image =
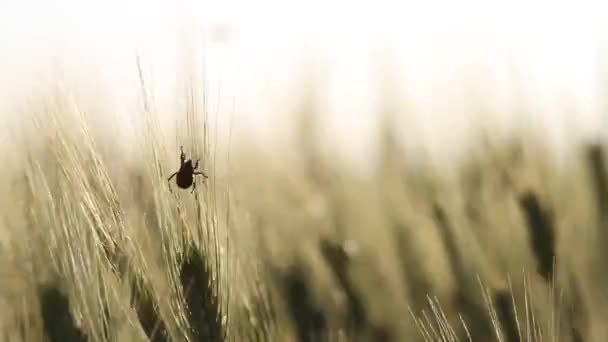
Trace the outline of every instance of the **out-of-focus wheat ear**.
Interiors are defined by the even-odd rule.
[[[255,307],[253,316],[257,318],[261,327],[255,331],[258,341],[266,341],[273,336],[273,325],[277,320],[277,312],[271,302],[271,297],[268,292],[267,284],[263,284],[260,280],[257,284],[256,292],[257,294],[254,306]]]
[[[244,278],[243,286],[246,290],[242,291],[249,294],[241,294],[240,289],[237,293],[236,291],[231,303],[236,303],[237,310],[232,313],[231,317],[233,324],[233,331],[237,329],[237,337],[247,341],[256,342],[262,342],[273,340],[275,332],[275,324],[277,321],[277,314],[272,295],[277,293],[276,288],[274,283],[268,281],[268,275],[265,268],[267,261],[265,257],[253,257],[253,255],[238,256],[238,267],[233,268],[234,275],[232,279],[237,278],[237,274]],[[258,246],[258,250],[265,248],[262,246]],[[231,333],[230,341],[235,334]],[[241,252],[246,253],[242,248]]]
[[[582,342],[587,340],[589,328],[589,313],[584,301],[581,291],[579,279],[575,275],[571,273],[569,279],[570,287],[568,293],[565,312],[570,325],[572,340],[575,342]]]
[[[134,277],[131,282],[131,290],[132,296],[131,301],[143,330],[151,342],[169,342],[168,335],[166,326],[159,314],[153,298],[151,294],[142,283],[141,281]]]
[[[603,147],[598,144],[590,144],[586,150],[586,157],[595,198],[600,221],[601,224],[605,224],[608,217],[608,186],[607,173],[604,156]]]
[[[311,342],[322,341],[328,329],[328,320],[323,309],[316,304],[311,293],[307,280],[309,276],[300,262],[296,262],[287,269],[284,273],[279,275],[280,284],[287,306],[288,311],[300,342]]]
[[[438,227],[443,244],[446,249],[452,272],[456,281],[456,292],[453,300],[455,307],[462,315],[462,320],[471,330],[465,332],[472,336],[473,341],[482,340],[486,340],[495,334],[490,321],[490,318],[479,297],[477,292],[472,290],[476,288],[473,275],[468,271],[463,258],[458,247],[456,237],[447,215],[443,209],[438,203],[434,203],[432,209],[433,217]]]
[[[591,184],[590,184],[593,192],[597,214],[597,225],[599,228],[599,245],[601,246],[596,254],[599,259],[599,263],[603,266],[608,255],[605,251],[604,247],[608,241],[608,231],[605,230],[608,226],[608,188],[607,169],[604,154],[604,150],[603,145],[597,144],[591,144],[586,147],[585,156]]]
[[[195,341],[218,342],[225,340],[225,334],[222,322],[223,315],[219,299],[215,293],[211,279],[212,279],[208,264],[204,261],[203,257],[195,247],[188,248],[188,253],[181,266],[180,275],[180,279],[185,300],[186,300],[185,306],[190,325],[191,331]]]
[[[87,341],[87,337],[77,326],[74,320],[71,312],[68,297],[55,285],[42,286],[39,292],[42,318],[45,332],[50,342],[82,342]]]
[[[506,338],[505,341],[512,342],[520,341],[520,333],[518,327],[513,298],[512,294],[508,291],[504,290],[496,290],[493,295],[494,309],[499,323]]]
[[[341,244],[325,239],[321,239],[319,247],[323,256],[330,267],[338,283],[346,297],[348,306],[346,320],[344,325],[347,331],[351,331],[357,335],[361,335],[368,327],[368,319],[365,308],[362,301],[356,291],[348,275],[348,270],[351,258]]]
[[[405,283],[407,284],[408,298],[410,302],[410,307],[414,312],[418,312],[427,306],[426,296],[432,290],[432,286],[423,270],[422,261],[417,249],[411,241],[409,228],[397,223],[393,228],[395,245],[398,255]]]
[[[519,196],[519,205],[524,214],[528,228],[531,245],[534,255],[537,260],[538,268],[538,272],[549,284],[553,278],[555,255],[555,233],[553,225],[553,221],[551,215],[542,208],[537,196],[532,191],[528,191]]]
[[[265,298],[260,297],[256,293],[244,307],[244,317],[242,319],[245,324],[244,333],[247,337],[249,341],[258,342],[268,341],[272,336],[271,326],[276,320],[275,313],[272,308],[270,308]]]

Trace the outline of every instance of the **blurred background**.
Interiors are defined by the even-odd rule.
[[[477,126],[490,124],[501,132],[517,125],[539,128],[551,141],[563,147],[564,142],[601,131],[603,103],[606,25],[601,15],[605,6],[602,2],[554,1],[411,1],[400,3],[388,1],[237,1],[58,1],[54,3],[29,1],[2,5],[1,56],[2,102],[13,104],[22,102],[35,89],[42,88],[59,79],[73,86],[82,98],[94,97],[98,106],[104,105],[106,120],[113,112],[121,126],[130,124],[126,114],[139,93],[135,65],[137,53],[150,80],[148,86],[161,113],[173,108],[183,80],[191,76],[204,83],[211,115],[218,115],[225,133],[228,125],[256,136],[266,146],[285,143],[286,106],[302,95],[293,89],[314,81],[328,143],[345,150],[359,163],[371,153],[379,103],[387,98],[408,109],[398,126],[408,138],[406,144],[416,151],[418,142],[433,150],[457,147]],[[96,86],[78,87],[78,82],[91,82]],[[176,125],[170,115],[165,115],[168,125]],[[186,71],[195,66],[195,76]]]

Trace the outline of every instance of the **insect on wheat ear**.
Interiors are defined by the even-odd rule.
[[[198,175],[202,175],[205,179],[209,177],[205,173],[194,171],[198,168],[200,159],[197,159],[194,165],[191,159],[186,160],[186,156],[183,150],[183,146],[180,146],[180,167],[178,171],[174,173],[168,178],[170,192],[171,190],[170,182],[173,177],[176,177],[176,183],[178,187],[183,189],[187,189],[192,186],[192,190],[191,193],[193,193],[196,188],[196,181],[194,176]]]

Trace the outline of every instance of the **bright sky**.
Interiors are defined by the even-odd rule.
[[[107,123],[126,122],[135,95],[138,91],[134,52],[141,54],[146,73],[161,112],[171,114],[188,59],[182,48],[196,47],[191,63],[206,63],[208,95],[213,113],[219,112],[222,130],[227,123],[257,132],[261,140],[276,143],[287,138],[276,133],[290,100],[297,98],[295,84],[307,71],[303,68],[311,59],[325,64],[317,73],[325,84],[318,89],[327,102],[325,118],[329,134],[328,144],[347,148],[355,158],[373,147],[376,103],[380,94],[390,93],[410,109],[410,116],[400,121],[404,133],[411,141],[436,146],[451,146],[462,139],[478,118],[480,110],[465,99],[475,95],[499,123],[515,122],[512,110],[514,81],[533,114],[524,118],[529,125],[537,125],[558,143],[580,132],[595,132],[600,125],[602,104],[599,94],[602,77],[597,68],[603,66],[600,57],[608,28],[602,15],[608,12],[604,1],[509,0],[345,1],[311,0],[297,2],[282,0],[209,0],[203,1],[133,0],[0,1],[0,108],[8,108],[58,75],[50,72],[52,66],[64,66],[64,76],[83,98],[91,100],[91,110],[102,109]],[[390,81],[380,78],[378,55],[395,66]],[[174,113],[166,116],[169,125],[175,125]],[[226,38],[223,43],[213,39],[222,36]],[[114,124],[106,126],[114,132]]]

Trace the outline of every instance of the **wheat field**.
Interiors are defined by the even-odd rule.
[[[500,140],[481,130],[473,139],[475,147],[462,158],[439,165],[405,159],[392,112],[379,110],[378,163],[371,175],[358,173],[318,138],[318,116],[312,103],[304,103],[290,114],[295,123],[294,146],[286,152],[264,150],[243,138],[228,149],[219,147],[206,107],[193,94],[186,112],[175,115],[182,132],[169,140],[164,134],[155,108],[146,98],[134,113],[140,123],[128,155],[119,140],[106,137],[67,90],[58,90],[34,96],[21,123],[13,126],[2,156],[0,266],[0,335],[3,341],[537,341],[604,341],[608,338],[605,247],[608,242],[608,190],[605,147],[599,140],[580,143],[559,163],[541,134],[523,128]],[[188,158],[199,159],[209,180],[200,179],[196,191],[182,190],[166,180],[179,166],[179,145],[183,145]]]
[[[606,97],[597,84],[604,81],[593,23],[604,22],[601,9],[523,2],[497,10],[481,1],[456,2],[438,11],[428,1],[402,8],[373,2],[361,7],[312,1],[284,6],[275,1],[249,2],[143,1],[62,2],[0,6],[0,285],[0,341],[306,342],[329,341],[608,342],[608,275],[608,190],[607,147],[604,139],[575,135],[581,126],[598,133],[593,117]],[[179,188],[170,176],[180,167],[180,146],[209,178],[198,177],[196,190]],[[544,118],[567,117],[561,146],[554,143]],[[278,113],[272,120],[262,116],[246,119],[239,110]],[[440,158],[429,152],[433,143],[449,150]],[[324,111],[330,100],[342,122]],[[466,148],[452,148],[457,136],[466,141]],[[514,127],[488,123],[498,117]],[[277,136],[260,138],[259,134],[274,130]],[[446,120],[419,120],[436,114]],[[241,97],[230,103],[230,91]],[[349,152],[337,145],[351,143]]]

